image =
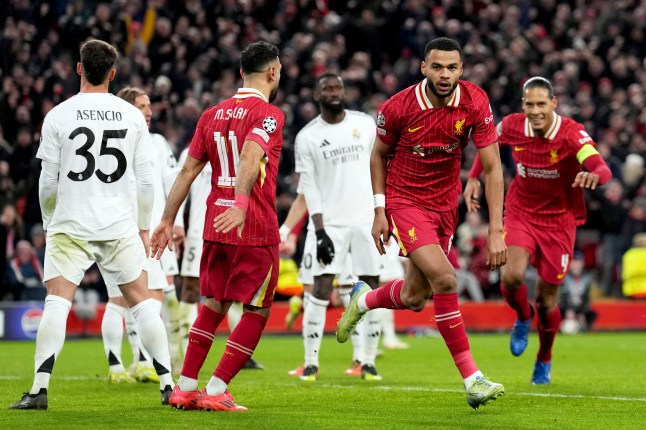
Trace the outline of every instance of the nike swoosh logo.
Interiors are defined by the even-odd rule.
[[[462,322],[460,322],[454,325],[449,325],[449,328],[452,329],[462,324]]]
[[[527,148],[523,147],[514,146],[514,151],[518,152],[526,150],[526,149]]]
[[[420,127],[412,128],[408,128],[408,130],[406,130],[410,133],[413,133],[425,127],[423,126],[418,126]]]
[[[557,274],[557,279],[559,279],[559,280],[564,278],[567,275],[563,273],[561,274]]]

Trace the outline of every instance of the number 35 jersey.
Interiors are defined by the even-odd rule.
[[[278,108],[268,103],[263,94],[254,88],[240,88],[234,96],[205,111],[198,122],[189,150],[189,155],[200,160],[208,159],[212,167],[211,192],[206,203],[207,207],[206,212],[203,239],[224,244],[247,246],[258,246],[275,245],[280,243],[275,205],[276,197],[276,185],[280,152],[282,148],[282,130],[284,123],[284,115]],[[253,186],[250,198],[250,202],[241,239],[237,235],[237,227],[226,234],[216,232],[213,226],[214,218],[234,205],[236,178],[243,143],[248,140],[256,143],[264,150],[264,156],[260,159],[259,173]]]
[[[113,240],[136,234],[138,230],[132,202],[133,196],[131,185],[135,171],[151,163],[151,139],[143,114],[133,105],[109,93],[80,93],[53,108],[46,116],[43,125],[37,158],[59,165],[58,191],[55,202],[41,202],[44,208],[55,203],[54,212],[47,228],[48,234],[65,233],[75,238],[85,240]]]

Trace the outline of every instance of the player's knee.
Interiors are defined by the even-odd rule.
[[[520,287],[524,281],[524,272],[516,270],[510,269],[506,269],[501,274],[501,281],[505,289],[515,289]]]
[[[439,276],[432,280],[433,292],[440,294],[449,294],[453,293],[457,291],[457,282],[455,273],[448,273]]]

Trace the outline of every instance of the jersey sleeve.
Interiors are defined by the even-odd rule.
[[[494,143],[498,140],[498,135],[495,128],[492,110],[487,95],[481,90],[476,98],[474,98],[474,109],[475,119],[473,133],[472,137],[474,145],[478,148],[486,147]]]
[[[265,154],[269,154],[272,148],[278,145],[282,145],[282,130],[284,123],[284,114],[278,109],[271,105],[264,112],[256,116],[252,122],[250,129],[243,141],[251,140],[255,142],[263,148]]]
[[[377,124],[376,132],[379,136],[382,142],[383,142],[387,145],[392,145],[399,139],[401,130],[401,121],[402,115],[399,114],[399,106],[396,99],[391,98],[384,102],[379,109],[376,122]]]
[[[207,112],[203,113],[197,123],[193,137],[189,147],[189,151],[188,154],[195,158],[199,160],[204,160],[208,156],[206,150],[206,145],[204,139],[203,133],[207,116]]]
[[[588,134],[583,125],[577,122],[572,122],[571,126],[568,129],[568,135],[566,141],[569,148],[576,156],[581,165],[584,161],[591,156],[597,154],[596,144],[590,135]]]
[[[297,134],[295,142],[295,171],[299,173],[308,171],[313,172],[315,169],[315,165],[314,160],[311,153],[310,153],[307,136],[302,132]]]
[[[40,144],[37,153],[36,158],[56,164],[60,164],[61,160],[61,147],[60,140],[57,135],[57,128],[56,130],[54,115],[50,114],[45,117],[44,122],[42,127]]]

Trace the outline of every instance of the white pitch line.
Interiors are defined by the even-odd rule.
[[[642,397],[638,397],[634,398],[630,397],[610,396],[592,396],[576,394],[544,393],[524,392],[506,392],[505,395],[535,397],[600,400],[617,401],[625,401],[646,402],[646,398]],[[406,386],[382,386],[364,387],[372,390],[399,391],[432,392],[464,393],[464,390],[437,388]],[[95,381],[103,379],[102,377],[72,376],[62,376],[60,377],[52,376],[56,379],[66,381]],[[356,385],[316,384],[316,387],[338,389],[353,389],[358,387]],[[21,380],[27,378],[11,375],[0,375],[0,380]],[[301,384],[293,383],[271,383],[272,386],[297,387]]]

